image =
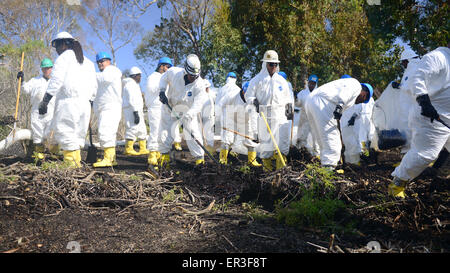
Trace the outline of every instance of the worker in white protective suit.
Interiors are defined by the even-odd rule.
[[[295,105],[295,96],[291,82],[288,80],[286,72],[280,71],[277,73],[282,76],[288,83],[289,88],[290,90],[291,100],[294,101],[294,107]],[[292,146],[292,142],[294,141],[293,136],[294,138],[294,119],[293,117],[290,121],[289,119],[290,133],[290,146]]]
[[[318,88],[307,98],[305,106],[308,119],[310,123],[313,135],[319,141],[321,165],[334,170],[340,160],[342,145],[341,138],[337,123],[341,119],[343,111],[355,104],[364,103],[368,103],[373,94],[373,88],[367,83],[361,83],[357,80],[353,78],[342,78],[323,85]]]
[[[216,106],[218,105],[221,100],[223,96],[230,92],[240,89],[236,84],[237,78],[236,74],[233,72],[229,72],[226,77],[225,84],[221,87],[219,88],[215,98],[215,122],[220,130],[221,131],[223,126],[222,123],[222,109]]]
[[[91,106],[90,102],[95,95],[97,84],[94,64],[87,58],[83,55],[83,51],[80,43],[76,40],[67,32],[60,32],[52,42],[52,45],[56,50],[59,56],[55,61],[46,92],[39,106],[39,114],[44,115],[49,111],[48,106],[53,97],[55,101],[55,107],[50,130],[54,130],[54,138],[63,151],[64,161],[75,167],[81,167],[81,159],[80,148],[84,147],[86,134],[88,129],[91,111]]]
[[[207,98],[204,103],[201,110],[200,115],[200,124],[203,136],[206,143],[206,148],[209,153],[214,156],[216,152],[214,148],[214,135],[215,109],[215,105],[214,101],[216,96],[210,90],[211,85],[208,80],[204,79],[205,89],[207,94]]]
[[[242,91],[240,88],[226,91],[227,92],[216,106],[222,110],[222,121],[223,126],[221,136],[222,141],[219,162],[226,165],[228,162],[228,155],[230,148],[234,143],[237,146],[243,145],[247,149],[248,165],[255,167],[261,167],[261,164],[256,161],[256,147],[259,145],[253,140],[256,140],[256,123],[250,123],[253,121],[257,120],[257,114],[253,105],[246,104],[245,95],[249,84],[247,81],[243,86]]]
[[[312,155],[318,157],[320,153],[320,150],[318,142],[313,136],[311,130],[310,124],[307,117],[305,107],[305,103],[307,99],[313,91],[317,89],[318,81],[318,76],[313,74],[308,77],[307,87],[298,93],[296,97],[295,106],[300,107],[300,117],[298,122],[297,133],[297,141],[296,145],[299,149],[303,147],[307,148],[308,152]]]
[[[258,119],[258,135],[260,143],[258,149],[263,162],[263,166],[266,171],[273,171],[272,159],[276,158],[276,169],[282,168],[286,162],[286,156],[289,152],[290,144],[290,133],[291,129],[289,121],[293,119],[293,107],[294,101],[288,83],[283,77],[278,74],[279,68],[278,66],[280,62],[278,58],[278,54],[273,50],[269,50],[264,53],[262,61],[262,69],[250,82],[245,97],[246,103],[255,105],[257,112],[260,113]],[[278,153],[274,143],[269,132],[269,127],[271,131],[281,154]],[[267,119],[268,127],[261,115],[260,110]]]
[[[413,104],[409,117],[409,125],[412,130],[411,148],[404,156],[399,166],[392,172],[393,180],[388,189],[390,195],[396,197],[405,198],[404,190],[407,183],[418,176],[432,161],[436,159],[443,148],[450,150],[450,129],[446,126],[450,125],[450,44],[446,47],[440,47],[423,56],[414,73],[409,80],[409,89],[410,93],[417,103]],[[448,125],[442,124],[439,120]]]
[[[342,133],[342,138],[345,148],[344,154],[346,163],[357,165],[360,166],[360,156],[362,152],[366,156],[368,156],[369,148],[369,143],[373,136],[375,131],[371,118],[374,101],[371,97],[368,103],[360,104],[355,104],[343,112],[342,117],[340,120]]]
[[[94,108],[94,112],[98,118],[98,134],[100,146],[104,151],[104,157],[92,165],[95,167],[109,167],[117,165],[115,148],[116,144],[116,136],[121,118],[122,110],[122,74],[120,70],[111,63],[111,56],[106,52],[99,52],[96,56],[96,61],[100,72],[97,73],[98,90],[93,104]]]
[[[126,141],[125,148],[125,155],[133,155],[131,156],[145,155],[149,154],[147,147],[147,127],[146,127],[143,109],[144,103],[140,86],[142,70],[135,66],[129,70],[129,77],[126,77],[123,81],[123,113],[125,121],[125,137]],[[139,152],[134,151],[134,142],[138,139],[139,147]]]
[[[390,113],[394,115],[393,119],[395,119],[395,124],[407,124],[408,120],[409,112],[411,108],[411,105],[415,104],[414,98],[410,95],[409,86],[409,82],[416,69],[420,59],[418,55],[414,51],[410,49],[405,49],[402,53],[400,57],[401,64],[404,69],[404,72],[402,77],[400,83],[394,81],[390,84],[394,90],[399,92],[398,96],[394,105],[394,109],[387,109],[387,113]],[[403,146],[401,150],[402,153],[406,153],[410,148],[411,134],[411,127],[405,126],[402,131],[405,133],[407,141],[406,145]],[[395,167],[399,165],[399,163],[394,165]]]
[[[52,141],[49,139],[51,122],[53,115],[55,100],[51,100],[48,106],[47,114],[43,115],[39,115],[38,107],[43,98],[48,86],[49,81],[53,66],[53,63],[50,59],[46,58],[41,61],[40,68],[41,66],[42,75],[33,78],[23,84],[23,89],[24,93],[30,95],[31,103],[31,120],[32,138],[34,146],[34,152],[32,157],[36,159],[43,160],[45,157],[44,153],[45,149],[44,144],[45,141]],[[51,152],[57,153],[59,149],[57,145],[51,145],[50,148]],[[17,76],[18,80],[20,78],[23,83],[24,76],[23,71],[19,71]],[[54,144],[53,142],[48,144]]]
[[[167,57],[163,57],[159,59],[158,64],[156,69],[147,79],[146,88],[144,92],[145,102],[147,107],[150,133],[149,134],[147,144],[147,148],[149,151],[148,164],[153,166],[157,166],[160,155],[158,144],[159,131],[160,127],[161,118],[162,104],[159,98],[159,90],[160,80],[162,76],[167,70],[173,66],[171,59]]]
[[[169,153],[174,139],[174,131],[176,128],[179,112],[184,114],[180,117],[183,127],[183,133],[188,147],[195,160],[195,165],[204,164],[204,151],[198,143],[203,144],[201,129],[199,123],[199,114],[205,102],[208,98],[205,88],[205,84],[200,75],[201,64],[198,55],[191,54],[186,57],[184,68],[177,67],[173,67],[163,74],[160,81],[160,99],[163,104],[160,128],[159,141],[159,146],[161,154],[161,165],[169,163],[170,159]],[[172,111],[168,108],[171,107]]]

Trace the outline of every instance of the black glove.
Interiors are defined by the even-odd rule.
[[[19,80],[20,78],[23,83],[24,79],[24,75],[23,71],[19,71],[17,74],[17,79]]]
[[[391,83],[392,87],[392,88],[396,89],[400,89],[400,83],[394,81]]]
[[[260,105],[258,100],[255,98],[253,102],[253,103],[256,108],[256,112],[259,113],[259,105]]]
[[[285,114],[287,118],[287,120],[293,120],[294,114],[292,106],[293,105],[289,103],[285,105]]]
[[[337,105],[333,113],[334,117],[336,120],[340,120],[340,119],[342,116],[343,109],[341,105]]]
[[[134,123],[137,124],[140,122],[140,118],[138,112],[139,111],[135,111],[133,112],[134,116]]]
[[[160,92],[159,95],[160,101],[164,104],[168,104],[168,99],[166,95],[165,96],[165,92]]]
[[[40,103],[38,108],[40,116],[41,115],[45,115],[47,112],[47,108],[48,104],[52,98],[53,96],[47,93],[46,92],[43,99]]]
[[[429,97],[427,93],[426,95],[422,95],[417,97],[416,100],[421,107],[421,113],[422,115],[430,118],[432,123],[434,119],[439,119],[439,115],[436,110],[431,103],[431,102]]]
[[[89,100],[91,107],[93,107],[93,103],[95,103],[91,100]]]
[[[355,120],[357,116],[355,113],[354,115],[351,115],[353,116],[349,119],[348,123],[348,126],[354,126]]]

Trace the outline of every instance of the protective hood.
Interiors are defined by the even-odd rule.
[[[228,77],[227,76],[226,83],[226,84],[233,83],[231,84],[236,84],[237,79],[236,78]]]

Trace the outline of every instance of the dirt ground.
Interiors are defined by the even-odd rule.
[[[79,244],[81,252],[132,253],[306,253],[329,252],[338,253],[369,252],[368,244],[374,241],[380,244],[380,252],[450,252],[450,238],[449,163],[437,173],[426,172],[408,186],[406,201],[387,197],[386,192],[393,164],[402,158],[397,151],[380,153],[377,161],[364,161],[361,167],[351,166],[345,168],[345,173],[339,176],[339,198],[350,207],[342,217],[342,223],[352,221],[352,231],[317,227],[287,226],[274,218],[274,202],[292,188],[293,183],[302,179],[306,164],[315,161],[303,151],[293,149],[288,159],[288,166],[282,170],[267,174],[261,170],[241,171],[247,157],[230,158],[231,165],[218,167],[210,160],[203,166],[195,166],[185,145],[182,151],[173,152],[170,170],[161,169],[156,178],[147,171],[146,156],[131,157],[123,155],[123,148],[118,148],[117,154],[118,166],[113,168],[95,169],[87,165],[77,170],[37,164],[25,156],[20,157],[4,155],[0,157],[0,252],[30,253],[65,253],[75,250],[69,246],[74,241]],[[277,180],[275,190],[268,189],[266,181]]]

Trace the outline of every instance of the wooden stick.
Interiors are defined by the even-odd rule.
[[[15,134],[16,124],[18,113],[18,109],[20,96],[21,84],[23,77],[19,78],[18,87],[16,103],[16,106],[14,120],[13,138],[14,139]],[[24,52],[22,52],[21,61],[20,71],[24,71],[23,70]]]

